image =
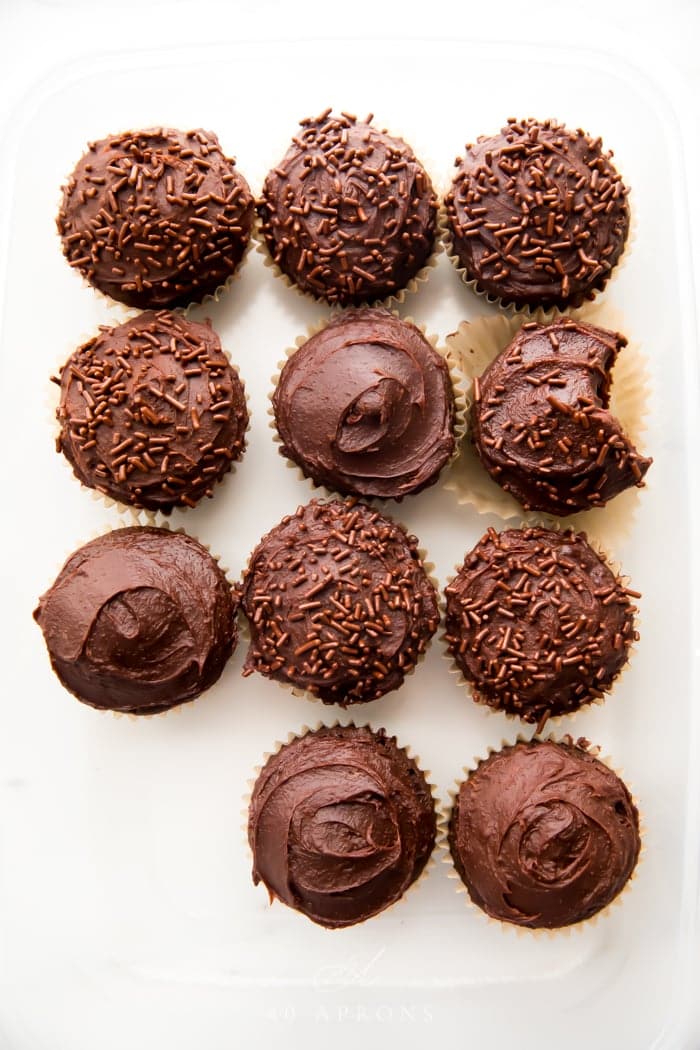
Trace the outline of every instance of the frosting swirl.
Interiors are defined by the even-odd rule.
[[[248,417],[243,384],[223,352],[219,339],[208,323],[194,323],[177,314],[161,311],[144,313],[114,328],[107,327],[73,353],[60,372],[61,397],[57,415],[61,428],[56,448],[65,454],[80,482],[127,504],[168,513],[176,506],[193,506],[201,497],[213,495],[213,486],[243,454]]]
[[[130,527],[112,531],[79,548],[67,561],[52,587],[41,598],[33,616],[42,629],[53,668],[64,686],[82,701],[93,707],[152,714],[196,697],[218,679],[236,643],[235,603],[224,575],[206,549],[189,536],[151,527]]]
[[[487,532],[467,556],[456,578],[446,587],[446,640],[451,653],[467,680],[473,683],[476,700],[533,722],[573,711],[606,693],[626,663],[631,643],[639,638],[634,625],[635,608],[629,599],[639,593],[630,591],[586,541],[586,535],[535,528]]]
[[[285,363],[273,399],[274,416],[282,442],[281,453],[296,462],[308,477],[345,494],[398,499],[432,484],[454,450],[454,402],[447,364],[415,327],[382,309],[348,310],[301,346]]]
[[[396,902],[421,873],[432,851],[436,833],[435,805],[422,772],[386,732],[352,726],[321,728],[289,743],[267,761],[255,783],[249,808],[248,837],[253,855],[253,881],[264,883],[270,894],[322,926],[337,928],[359,923]]]
[[[581,747],[566,743],[532,741],[505,748],[485,759],[460,787],[450,818],[448,838],[455,866],[474,903],[495,919],[533,928],[559,928],[588,919],[612,901],[623,889],[637,864],[640,848],[638,812],[625,785],[609,768]]]
[[[280,164],[268,173],[258,207],[264,236],[273,259],[286,275],[303,290],[334,304],[355,305],[387,297],[402,289],[426,262],[432,250],[436,232],[437,199],[428,175],[405,142],[371,126],[369,116],[364,123],[349,115],[332,116],[330,108],[318,117],[301,120],[301,129]]]
[[[652,460],[642,457],[623,432],[618,420],[609,412],[610,373],[620,349],[627,344],[623,335],[562,317],[548,325],[526,324],[475,383],[471,420],[472,439],[482,463],[491,476],[527,510],[536,510],[563,516],[602,505],[630,486],[641,486]]]
[[[310,502],[266,534],[253,553],[242,583],[241,606],[250,624],[251,641],[244,667],[244,675],[257,671],[267,676],[302,688],[328,703],[351,704],[373,700],[398,687],[423,653],[439,622],[436,593],[420,561],[416,539],[392,521],[364,505],[348,501]]]
[[[94,286],[107,295],[136,308],[182,306],[199,301],[222,285],[238,266],[250,237],[255,206],[247,182],[223,152],[215,134],[199,129],[186,132],[164,128],[129,131],[90,144],[64,188],[57,223],[66,259]]]
[[[517,306],[575,307],[604,287],[625,246],[630,222],[628,191],[600,141],[579,130],[573,131],[551,120],[541,122],[531,118],[523,121],[511,119],[498,135],[480,137],[456,163],[458,169],[445,200],[453,247],[470,280],[475,280],[480,290]]]

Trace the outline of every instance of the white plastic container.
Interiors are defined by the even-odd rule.
[[[335,43],[316,41],[229,52],[222,48],[135,53],[55,72],[16,117],[2,162],[13,202],[5,272],[1,354],[5,512],[11,553],[3,594],[3,726],[0,741],[2,860],[0,871],[0,1044],[4,1050],[103,1050],[284,1045],[467,1045],[542,1050],[681,1048],[687,1046],[698,873],[698,725],[693,680],[696,563],[690,540],[696,481],[696,370],[685,191],[675,115],[652,76],[587,50]],[[240,647],[217,685],[198,701],[159,718],[133,720],[96,712],[70,698],[53,675],[31,611],[70,550],[119,519],[77,486],[55,449],[47,409],[49,374],[85,335],[122,315],[84,286],[63,260],[54,224],[60,185],[89,140],[121,129],[156,124],[212,128],[258,192],[266,170],[280,159],[299,119],[330,106],[365,114],[408,139],[443,189],[465,141],[499,128],[508,115],[554,116],[601,135],[631,187],[638,235],[627,264],[604,294],[626,315],[629,334],[640,341],[652,367],[653,401],[643,450],[655,457],[637,521],[626,544],[611,551],[641,592],[641,639],[628,672],[607,702],[558,726],[600,744],[640,799],[647,829],[643,864],[621,906],[595,925],[552,939],[499,928],[468,909],[440,864],[402,904],[363,925],[336,933],[322,930],[254,889],[240,822],[246,782],[265,750],[305,724],[334,720],[337,710],[310,703],[257,676],[242,680]],[[253,413],[248,451],[234,478],[207,503],[172,519],[219,553],[235,579],[260,536],[314,491],[284,466],[267,423],[269,380],[286,346],[325,310],[274,280],[253,252],[240,278],[219,303],[194,312],[211,318],[246,381]],[[473,703],[452,683],[437,639],[425,661],[400,691],[353,713],[410,745],[437,782],[443,802],[466,762],[518,734],[518,725]],[[489,524],[438,486],[398,506],[395,513],[427,547],[442,583]],[[462,320],[492,309],[466,290],[443,255],[428,283],[401,308],[444,338]]]

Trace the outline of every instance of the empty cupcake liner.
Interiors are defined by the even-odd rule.
[[[129,518],[129,523],[146,526],[167,527],[170,513],[160,509],[140,508],[119,500],[96,488],[86,485],[76,474],[65,454],[59,453],[74,482],[95,501],[111,512],[114,508],[118,514]],[[75,351],[96,337],[99,332],[82,333],[77,343],[63,355],[51,371],[51,378],[47,388],[46,407],[48,419],[56,446],[61,433],[61,428],[57,414],[60,403],[60,372]],[[222,350],[229,364],[241,383],[245,399],[248,421],[243,437],[243,445],[238,459],[231,461],[224,473],[215,480],[211,497],[202,496],[192,508],[177,503],[172,509],[182,511],[194,510],[209,498],[216,498],[217,491],[227,480],[235,475],[238,466],[244,458],[248,445],[248,438],[251,428],[251,406],[247,387],[240,373],[239,365],[233,361],[229,351],[222,346]],[[145,311],[134,311],[130,316],[99,327],[116,327],[127,322]],[[179,311],[167,311],[175,314]]]
[[[405,670],[402,682],[396,689],[383,694],[375,700],[350,704],[340,710],[356,711],[369,702],[378,702],[402,689],[407,679],[415,673],[424,660],[429,649],[440,629],[439,624],[442,619],[441,606],[441,594],[438,580],[435,574],[435,565],[429,559],[426,549],[419,546],[417,550],[419,560],[425,574],[435,590],[439,621],[437,629],[426,642],[424,649],[419,653],[413,666]],[[294,697],[310,701],[329,709],[341,707],[339,704],[329,704],[309,690],[284,680],[263,674],[258,669],[250,673],[257,674],[276,684]],[[241,604],[239,612],[241,642],[245,641],[248,647],[253,640],[248,619]],[[385,514],[384,509],[373,503],[370,507],[388,518],[408,536],[409,532],[389,511]],[[248,557],[245,568],[241,574],[241,582],[245,577],[251,565],[253,555],[259,544],[268,533],[264,533]],[[325,499],[316,498],[318,502],[334,502],[338,497],[329,496]],[[365,502],[354,498],[354,502]],[[353,499],[349,497],[340,497],[344,499]]]
[[[235,595],[236,589],[231,583],[229,568],[222,564],[221,556],[213,552],[210,546],[182,526],[174,527],[166,520],[157,523],[152,521],[137,522],[130,520],[119,520],[114,524],[92,529],[87,537],[71,547],[62,557],[54,574],[52,583],[56,580],[69,558],[89,542],[123,528],[144,527],[153,527],[176,534],[186,535],[201,545],[216,563],[223,574],[230,589]],[[148,719],[163,718],[167,716],[181,714],[182,709],[202,699],[209,690],[205,690],[189,700],[184,701],[162,711],[137,713],[97,707],[74,696],[56,676],[58,682],[70,698],[102,716],[110,716],[117,719],[125,718],[131,721],[138,722]],[[230,661],[241,643],[240,615],[237,607],[234,614],[237,631],[236,640],[229,658]]]
[[[442,658],[447,664],[448,675],[461,694],[493,714],[499,714],[522,727],[531,726],[536,735],[541,735],[545,728],[554,727],[558,730],[564,721],[573,719],[581,712],[596,706],[603,706],[618,687],[633,660],[637,647],[637,642],[633,640],[628,649],[626,661],[602,696],[592,698],[574,710],[544,717],[537,723],[528,723],[518,715],[500,708],[492,707],[481,694],[477,687],[467,678],[450,650],[447,638],[446,613],[446,589],[458,575],[464,562],[454,565],[454,572],[448,577],[441,593],[441,628],[439,632],[439,641],[442,647]],[[631,580],[622,570],[621,564],[614,559],[594,540],[587,536],[587,541],[624,588],[630,588]],[[522,528],[538,526],[560,532],[568,530],[571,526],[563,523],[540,520],[521,524]],[[633,632],[638,633],[640,618],[639,608],[635,607],[633,618]],[[635,600],[639,592],[633,590],[630,596]],[[520,527],[509,523],[506,528]]]
[[[438,354],[444,359],[448,366],[454,401],[453,431],[455,444],[454,451],[433,482],[420,491],[431,488],[447,475],[449,469],[458,458],[467,433],[467,416],[468,412],[466,383],[455,358],[440,345],[438,336],[427,332],[424,325],[411,317],[401,317],[397,311],[392,309],[390,313],[400,320],[415,326]],[[267,412],[274,441],[281,455],[282,440],[277,429],[272,399],[285,364],[309,339],[325,329],[338,315],[332,314],[308,326],[306,333],[296,337],[294,346],[286,348],[284,358],[278,361],[276,371],[272,377]],[[315,480],[304,472],[298,463],[285,457],[285,464],[302,481],[310,481],[314,489],[334,493],[343,498],[347,496]],[[388,513],[400,503],[401,499],[421,493],[407,493],[405,497],[398,499],[385,497],[363,496],[356,497],[364,502],[387,509]]]
[[[329,723],[318,721],[312,726],[304,723],[298,732],[289,731],[285,740],[276,740],[271,750],[264,752],[260,762],[254,766],[252,775],[246,782],[247,789],[243,796],[241,810],[241,832],[244,842],[244,846],[252,868],[253,856],[248,839],[248,823],[251,800],[255,785],[268,760],[294,741],[323,728],[335,728],[339,726],[352,726],[358,728],[368,728],[372,733],[376,732],[368,722],[353,717],[349,722],[342,722],[337,718]],[[376,914],[363,921],[376,921],[385,913],[393,910],[405,900],[412,891],[428,877],[430,871],[435,870],[437,863],[437,854],[441,852],[443,839],[446,835],[444,809],[441,805],[436,786],[431,779],[433,773],[422,768],[419,756],[414,753],[410,745],[399,745],[397,736],[386,732],[394,739],[398,750],[402,751],[421,773],[432,797],[436,828],[435,841],[430,855],[423,869],[416,879],[409,885],[400,898]],[[332,933],[362,924],[356,923],[349,926],[327,931]],[[297,912],[300,918],[307,922],[313,921],[301,912]],[[285,903],[271,897],[270,904],[277,903],[282,907]],[[262,881],[260,885],[266,891],[266,885]],[[253,886],[254,890],[259,890],[260,886]]]
[[[453,788],[448,791],[449,805],[444,807],[442,825],[445,829],[444,851],[441,862],[450,868],[446,876],[455,883],[455,892],[461,896],[471,912],[492,929],[497,928],[503,936],[534,939],[543,936],[550,939],[580,935],[584,930],[595,927],[599,921],[605,921],[623,902],[636,880],[646,852],[645,840],[647,833],[646,823],[637,796],[624,776],[621,767],[617,766],[609,755],[601,756],[599,747],[591,745],[586,738],[575,738],[570,734],[542,736],[536,733],[529,737],[519,733],[513,742],[502,737],[500,745],[495,747],[489,746],[485,757],[474,756],[471,763],[462,768],[462,777],[455,779]],[[528,743],[532,740],[577,746],[586,751],[611,770],[626,786],[638,815],[638,831],[641,845],[636,864],[624,887],[610,902],[588,919],[557,928],[531,928],[492,917],[472,900],[467,887],[456,869],[449,844],[449,825],[454,804],[462,784],[478,767],[495,753],[519,743]]]
[[[611,282],[619,276],[629,259],[630,252],[637,235],[637,222],[635,210],[627,197],[630,216],[627,238],[619,258],[607,276],[602,287],[589,291],[585,297],[586,301],[579,308],[567,307],[562,310],[556,307],[547,308],[528,306],[517,306],[511,301],[494,295],[480,288],[478,279],[469,277],[454,247],[453,236],[444,202],[444,198],[439,220],[441,240],[448,258],[463,282],[476,296],[505,312],[509,316],[521,316],[525,322],[529,320],[552,320],[562,313],[572,313],[576,309],[586,309],[586,303],[592,303],[607,291]]]
[[[415,149],[411,144],[414,141],[397,134],[392,129],[385,129],[378,123],[375,127],[386,130],[387,134],[404,142],[412,151],[429,176],[438,202],[438,210],[436,214],[436,228],[432,251],[421,268],[411,277],[403,288],[388,296],[359,305],[378,307],[382,306],[393,310],[405,301],[406,297],[415,293],[421,285],[428,280],[431,272],[437,265],[438,258],[443,249],[443,239],[441,235],[440,215],[441,187],[431,173],[438,170],[435,164],[425,162],[426,153]],[[273,276],[304,298],[328,306],[333,313],[338,312],[345,308],[337,304],[329,304],[327,299],[301,287],[288,276],[273,259],[262,230],[262,224],[259,219],[255,230],[258,252],[262,255],[264,264],[271,271]],[[277,161],[273,161],[266,170],[265,175],[274,167]]]
[[[640,489],[633,487],[622,492],[604,506],[578,512],[563,518],[541,512],[527,511],[487,473],[467,433],[458,458],[445,478],[445,488],[455,493],[460,504],[472,506],[478,513],[496,515],[505,521],[532,524],[564,522],[568,526],[596,537],[606,544],[616,542],[629,534],[640,499]],[[532,320],[542,325],[554,319],[542,311],[529,317],[522,315],[481,317],[472,322],[462,322],[457,330],[447,337],[448,356],[462,376],[467,389],[467,420],[473,403],[473,382],[515,337],[525,323]],[[645,429],[650,395],[650,377],[646,358],[635,341],[631,340],[619,354],[613,368],[610,392],[610,408],[631,440],[637,445]],[[625,320],[615,309],[603,302],[555,316],[568,316],[578,321],[625,333]]]

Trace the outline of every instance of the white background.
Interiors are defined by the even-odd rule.
[[[477,11],[474,3],[388,4],[357,2],[345,5],[308,2],[298,5],[261,0],[255,4],[176,0],[122,0],[117,4],[101,4],[87,0],[0,0],[0,130],[5,122],[11,130],[13,113],[34,86],[71,62],[106,54],[160,47],[205,44],[230,45],[234,56],[241,40],[287,39],[292,46],[295,39],[371,36],[376,39],[423,39],[429,49],[431,38],[476,41],[498,41],[589,46],[628,58],[662,83],[682,121],[688,165],[698,162],[700,74],[698,43],[700,36],[700,6],[696,3],[667,2],[648,6],[640,3],[566,4],[561,2],[485,3]],[[210,756],[214,787],[216,763],[224,758],[228,738],[213,743],[204,722],[197,723],[187,714],[190,737],[181,748],[177,723],[155,721],[137,738],[125,722],[101,723],[97,733],[77,704],[58,709],[53,705],[47,715],[50,725],[43,730],[59,734],[67,724],[90,747],[104,748],[97,758],[108,766],[114,740],[137,749],[136,768],[148,771],[150,758],[159,763],[168,762],[168,750],[173,748],[200,778]],[[39,928],[41,922],[62,935],[68,926],[53,922],[48,906],[36,901],[36,929],[26,928],[26,957],[16,959],[9,949],[16,953],[17,929],[0,930],[11,934],[0,946],[4,977],[14,966],[23,974],[25,995],[34,977],[37,1013],[41,1013],[43,1001],[51,1002],[51,990],[45,984],[52,974],[51,961],[80,959],[81,943],[52,945]],[[136,913],[125,913],[121,927],[105,918],[111,908],[121,920],[118,904],[106,897],[99,886],[88,885],[86,911],[114,942],[116,955],[132,941],[142,950],[147,943]],[[78,332],[88,328],[101,313],[93,310],[91,296],[78,293],[66,266],[65,273],[58,267],[56,288],[49,290],[48,301],[55,310],[64,294],[77,311],[87,307],[84,323],[78,321]],[[207,910],[201,899],[208,887],[194,881],[199,874],[195,865],[190,872],[184,857],[177,856],[185,871],[178,884],[179,892],[192,892],[186,903],[194,922],[206,928]],[[4,1044],[3,1005],[0,1001],[0,1050],[40,1050],[32,1041],[30,1025],[23,1034],[16,1028]],[[199,816],[184,787],[169,803],[202,822],[201,837],[204,844],[207,834],[207,815]],[[211,873],[211,889],[226,877],[226,864],[237,863],[238,841],[223,846],[219,869]],[[79,997],[65,1004],[74,1014],[74,1043],[59,1042],[54,1047],[83,1047],[80,1037],[82,1010],[89,1011],[89,1002],[82,1005]],[[280,915],[279,907],[271,916],[270,935],[296,936],[296,917]],[[50,840],[46,850],[39,842],[34,856],[60,856],[61,814],[55,811],[56,841]],[[37,581],[65,552],[65,547],[38,554]],[[132,1044],[135,1050],[160,1050],[156,1028],[150,1036],[135,1034]],[[275,1039],[292,1046],[303,1037],[299,1024],[281,1027]],[[70,790],[79,798],[83,772],[72,764],[63,770]],[[148,835],[159,832],[145,825],[140,837],[125,836],[124,841],[130,850],[135,843],[148,850]],[[470,81],[470,69],[464,69],[465,110],[480,89]],[[10,539],[21,523],[13,508],[2,521]],[[118,798],[103,819],[114,822],[117,836],[122,832]],[[119,858],[126,879],[139,877],[134,858]],[[430,1044],[432,1031],[420,1012],[424,1004],[418,1001],[416,1025],[423,1025],[423,1039]],[[81,508],[87,496],[74,487],[70,489],[69,507]],[[252,84],[233,81],[229,90],[254,95]],[[96,975],[84,973],[84,994],[89,1001]],[[310,321],[317,311],[293,308],[293,317]],[[51,465],[51,485],[64,483],[58,463]],[[260,742],[268,740],[270,722],[261,715]],[[0,235],[6,236],[10,216],[0,209]],[[319,1039],[334,1038],[334,1029],[314,1027]],[[34,886],[41,893],[42,879],[29,872],[29,894]],[[700,1024],[696,1042],[691,1035],[682,1050],[696,1050],[700,1042]],[[195,796],[206,805],[208,786],[205,779]],[[357,82],[371,79],[371,72],[357,65]],[[546,966],[547,946],[538,949],[536,963]],[[699,214],[696,193],[691,199],[696,231]],[[210,711],[222,704],[221,691],[210,702]],[[536,1001],[533,1009],[546,1017],[546,1004]],[[607,710],[595,725],[604,725],[613,715]],[[454,1035],[466,1044],[472,1033],[465,1031]],[[97,864],[112,859],[112,852],[97,856]],[[319,108],[326,104],[326,87],[322,84]],[[267,365],[259,390],[267,386],[269,371]],[[10,567],[9,579],[18,581],[17,567]],[[0,979],[0,995],[13,984]],[[624,1002],[624,1011],[635,1011],[634,1001]],[[167,95],[153,103],[167,109]],[[167,856],[167,832],[163,832],[163,856]],[[0,298],[9,283],[0,277]],[[216,972],[216,957],[207,957],[210,968]],[[388,1038],[402,1038],[401,1031],[390,1030]],[[447,906],[447,895],[437,901],[439,909]],[[10,866],[13,858],[2,856],[0,863]],[[607,1049],[606,1035],[600,1033],[600,1045]],[[153,787],[144,780],[140,787],[146,792]],[[697,263],[700,238],[694,238]],[[697,176],[690,180],[691,189],[698,186]],[[162,968],[162,953],[153,963]],[[365,966],[372,961],[365,955],[360,963]],[[172,953],[176,957],[178,944],[173,940]],[[223,720],[227,732],[236,727]],[[281,712],[285,701],[274,700]],[[31,829],[27,829],[26,842],[31,842]],[[119,1009],[118,986],[114,1010]],[[237,1045],[234,1031],[229,1045]],[[133,1000],[124,998],[125,1010]],[[485,970],[493,961],[484,959]],[[38,590],[32,577],[32,593]],[[61,903],[57,894],[51,904]],[[447,566],[439,564],[442,576]],[[92,513],[96,523],[101,515]],[[90,725],[89,735],[82,727]],[[0,918],[6,917],[0,905]]]

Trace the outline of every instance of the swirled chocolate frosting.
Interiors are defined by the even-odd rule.
[[[401,290],[426,262],[434,247],[438,202],[428,175],[404,140],[392,137],[370,125],[371,115],[363,123],[347,113],[334,117],[329,109],[316,118],[301,120],[301,129],[279,165],[269,171],[258,206],[264,236],[274,262],[302,290],[331,303],[354,305],[385,298]]]
[[[433,483],[454,450],[454,400],[448,366],[416,327],[381,309],[348,310],[311,338],[286,361],[273,397],[275,419],[282,442],[281,453],[296,463],[315,482],[349,495],[400,499]]]
[[[248,836],[253,856],[253,881],[264,883],[269,894],[321,925],[335,929],[361,922],[395,903],[420,875],[433,849],[436,832],[434,802],[424,776],[414,761],[384,732],[351,726],[318,729],[292,741],[269,759],[255,782],[249,809]]]
[[[224,155],[215,134],[200,129],[186,132],[162,128],[126,132],[90,143],[63,190],[57,225],[66,258],[92,285],[110,297],[139,308],[184,305],[199,301],[222,285],[238,266],[250,237],[255,205],[246,180],[235,168],[235,162]]]
[[[652,460],[641,456],[622,430],[620,423],[609,411],[610,374],[618,353],[627,343],[622,335],[563,317],[548,325],[526,324],[475,383],[471,420],[472,439],[482,464],[497,483],[527,509],[563,516],[603,505],[626,488],[641,485]]]
[[[65,687],[79,699],[93,707],[144,714],[159,712],[196,697],[217,681],[237,639],[235,599],[223,573],[204,547],[189,536],[151,527],[130,527],[112,531],[79,548],[67,561],[52,587],[41,597],[33,616],[42,629],[53,669]]]
[[[637,639],[631,597],[637,597],[589,545],[584,534],[534,528],[508,530],[498,533],[491,528],[466,557],[462,568],[446,589],[446,640],[451,654],[473,688],[477,700],[533,723],[572,711],[604,695],[627,662],[630,645]]]
[[[311,502],[268,532],[251,556],[242,584],[241,605],[250,625],[251,639],[243,674],[257,672],[307,691],[328,703],[347,705],[374,700],[401,685],[436,630],[439,620],[436,592],[421,563],[416,540],[395,523],[364,505],[350,501]]]
[[[624,783],[608,767],[577,745],[534,741],[504,748],[481,763],[461,785],[452,810],[448,836],[454,864],[474,903],[495,919],[533,928],[559,928],[586,920],[608,905],[623,890],[637,863],[641,845],[637,810]]]
[[[476,281],[479,290],[520,307],[556,307],[577,306],[603,288],[624,249],[630,222],[627,189],[600,141],[579,130],[573,131],[552,120],[510,120],[498,135],[480,137],[475,144],[466,146],[466,155],[456,161],[457,172],[445,201],[453,249],[470,280]]]
[[[98,335],[74,351],[60,372],[61,397],[57,417],[61,426],[56,448],[65,454],[80,482],[126,504],[169,513],[176,506],[192,506],[204,496],[212,496],[213,486],[243,454],[248,417],[243,385],[223,351],[218,337],[208,324],[192,323],[177,313],[146,312],[114,328],[102,327]]]

